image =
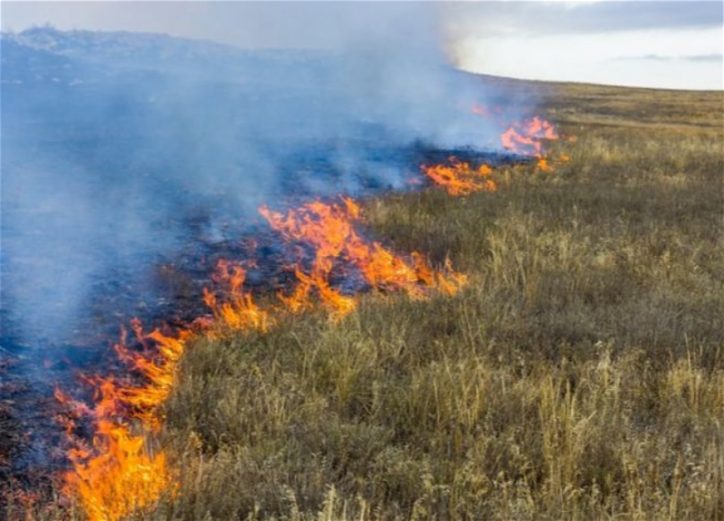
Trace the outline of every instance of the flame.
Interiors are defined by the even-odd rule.
[[[551,173],[555,172],[557,166],[559,166],[570,161],[570,156],[562,153],[556,157],[546,156],[538,158],[536,165],[536,170],[547,173]]]
[[[67,452],[73,468],[63,474],[64,484],[62,491],[66,496],[76,498],[90,521],[117,521],[134,512],[146,510],[155,504],[164,493],[174,488],[174,482],[166,463],[166,457],[162,452],[155,454],[151,451],[143,434],[136,434],[120,416],[121,390],[117,382],[109,378],[98,382],[95,408],[86,412],[92,415],[95,432],[90,446],[72,435],[74,424],[70,424],[67,432],[73,442],[73,447]],[[82,405],[74,402],[57,390],[55,395],[62,403],[82,409]]]
[[[178,338],[164,335],[157,329],[147,335],[143,334],[140,321],[133,319],[132,324],[138,342],[144,346],[144,353],[130,351],[125,344],[125,338],[119,343],[114,346],[119,358],[144,377],[145,384],[140,386],[121,387],[118,391],[118,399],[133,410],[133,416],[141,421],[143,426],[155,432],[161,428],[161,420],[158,416],[157,411],[158,406],[164,403],[169,396],[175,383],[175,374],[185,347],[185,340],[192,334],[188,331],[179,331]],[[152,349],[156,350],[155,356],[149,355]],[[155,343],[154,349],[149,345],[151,341]]]
[[[165,494],[174,494],[177,484],[167,465],[165,453],[151,450],[148,435],[159,431],[164,421],[159,407],[166,402],[176,383],[176,374],[187,343],[195,333],[193,329],[178,329],[173,337],[157,329],[145,334],[139,319],[132,319],[131,324],[135,342],[140,350],[129,348],[127,331],[122,329],[120,341],[113,346],[119,358],[137,373],[142,384],[108,378],[94,377],[85,378],[96,388],[93,408],[73,400],[59,390],[55,392],[57,400],[70,409],[60,420],[73,447],[67,453],[73,469],[64,473],[63,494],[77,499],[90,521],[117,521],[133,513],[150,509]],[[226,290],[223,303],[212,291],[204,288],[204,299],[215,317],[210,321],[201,317],[191,323],[192,327],[210,336],[222,328],[267,330],[269,322],[267,312],[256,306],[250,294],[243,290],[246,273],[241,265],[221,260],[212,279]],[[95,432],[90,447],[75,435],[77,421],[83,417],[91,417]]]
[[[214,324],[223,328],[238,330],[249,330],[254,329],[264,332],[268,330],[270,321],[268,312],[258,307],[255,303],[252,295],[244,290],[243,285],[246,279],[246,271],[241,264],[222,259],[218,261],[216,271],[212,278],[217,283],[227,287],[228,301],[220,303],[216,293],[204,288],[203,293],[204,302],[212,311],[214,318]]]
[[[542,157],[540,158],[539,158],[536,164],[536,168],[540,171],[549,173],[554,171],[554,169],[550,162],[547,158],[543,157]]]
[[[294,271],[296,277],[299,282],[290,295],[278,294],[280,300],[292,314],[310,309],[313,305],[311,294],[315,287],[322,304],[335,318],[343,317],[355,309],[357,305],[357,301],[354,297],[345,295],[331,287],[328,279],[331,271],[331,265],[327,266],[325,262],[319,262],[315,261],[310,274],[307,274],[297,266]]]
[[[56,390],[56,398],[72,410],[62,422],[72,445],[68,455],[73,468],[64,474],[64,494],[78,499],[90,521],[117,521],[132,513],[152,508],[164,494],[173,493],[177,485],[167,465],[165,453],[151,451],[148,435],[157,432],[164,422],[159,408],[168,398],[174,387],[179,364],[188,341],[195,333],[189,329],[179,329],[173,337],[156,329],[146,335],[139,320],[134,318],[130,324],[140,350],[134,350],[127,346],[127,332],[122,328],[121,339],[114,347],[119,358],[138,374],[143,383],[139,385],[114,379],[95,377],[86,379],[96,386],[95,406],[91,409]],[[216,294],[204,288],[204,300],[213,312],[214,320],[210,323],[197,320],[192,323],[211,336],[214,330],[221,328],[266,330],[269,324],[267,312],[257,307],[252,298],[243,288],[246,273],[241,265],[220,260],[213,281],[227,288],[225,301],[220,303]],[[94,426],[94,434],[90,448],[74,435],[77,419],[91,415]]]
[[[456,196],[467,195],[474,192],[487,191],[493,191],[497,190],[497,185],[490,177],[493,171],[491,167],[485,164],[480,165],[477,169],[471,168],[469,163],[461,161],[454,157],[450,157],[448,160],[450,164],[446,165],[441,164],[429,166],[423,165],[421,167],[425,174],[437,184],[444,187],[447,191],[449,195]]]
[[[138,318],[131,321],[132,339],[123,327],[120,340],[113,346],[118,357],[137,377],[122,379],[95,376],[84,379],[95,387],[94,404],[91,408],[56,389],[56,398],[69,411],[60,418],[71,446],[67,453],[72,468],[63,474],[63,494],[76,500],[84,510],[89,521],[118,521],[132,514],[151,510],[164,495],[174,495],[178,487],[176,476],[170,469],[164,452],[153,447],[152,437],[163,425],[162,405],[166,402],[176,383],[179,364],[191,338],[200,333],[212,337],[227,329],[267,331],[272,322],[268,310],[259,307],[244,286],[247,271],[242,264],[221,259],[212,278],[217,286],[214,291],[204,288],[203,299],[213,315],[199,317],[170,335],[158,329],[146,334]],[[310,269],[304,269],[303,258],[296,263],[294,270],[298,283],[290,295],[278,295],[286,309],[294,313],[311,308],[317,298],[332,317],[342,317],[357,307],[357,297],[344,294],[331,283],[333,276],[338,271],[347,277],[350,265],[375,290],[402,290],[414,298],[426,298],[425,288],[434,288],[446,294],[455,294],[466,282],[466,277],[453,271],[448,260],[442,271],[433,270],[421,254],[414,251],[407,259],[399,256],[377,242],[365,240],[354,227],[360,216],[360,206],[346,197],[340,203],[330,204],[314,201],[282,214],[263,207],[258,210],[288,243],[301,243],[314,251]],[[93,435],[89,444],[76,434],[78,423],[87,418],[93,425]]]
[[[528,119],[510,124],[507,129],[499,135],[504,148],[518,154],[543,159],[543,141],[558,140],[560,137],[554,125],[540,116],[535,116]],[[500,107],[489,107],[480,103],[475,103],[471,108],[471,113],[484,118],[495,118],[498,124],[507,126],[504,117],[504,110]],[[550,172],[552,168],[549,163],[544,161],[537,164],[539,170]],[[572,142],[576,140],[575,136],[570,136],[567,140]]]
[[[118,521],[134,513],[149,510],[166,494],[173,495],[178,487],[174,474],[169,469],[165,453],[153,450],[149,436],[160,429],[164,420],[159,408],[167,400],[175,384],[178,367],[188,341],[195,333],[189,329],[179,329],[174,337],[157,330],[145,334],[139,320],[135,319],[130,323],[138,350],[128,347],[127,331],[122,330],[121,339],[114,347],[118,357],[138,374],[143,383],[139,385],[109,377],[90,377],[85,379],[96,386],[95,405],[91,408],[57,390],[56,398],[71,410],[62,421],[72,447],[67,454],[73,468],[63,474],[63,494],[76,499],[90,521]],[[409,262],[375,242],[366,242],[356,231],[351,223],[359,217],[359,206],[347,198],[342,204],[329,205],[316,201],[283,215],[264,208],[260,210],[276,230],[289,239],[303,241],[313,246],[316,252],[310,273],[305,273],[299,264],[295,271],[299,283],[292,294],[282,298],[288,309],[296,312],[311,306],[310,294],[314,288],[323,305],[336,318],[355,310],[357,299],[341,293],[330,284],[330,276],[337,263],[343,259],[355,265],[368,283],[376,289],[402,289],[415,298],[424,297],[422,286],[435,287],[446,294],[454,294],[466,281],[464,276],[453,271],[448,262],[443,273],[432,270],[420,253],[413,253]],[[219,293],[204,289],[204,299],[215,317],[210,324],[204,323],[204,334],[213,335],[216,328],[268,330],[270,322],[267,311],[258,307],[250,294],[242,288],[247,274],[242,265],[223,260],[218,263],[213,279],[227,290]],[[95,432],[89,445],[75,435],[77,421],[90,416]]]
[[[504,111],[501,106],[490,106],[483,103],[478,103],[473,104],[471,108],[471,112],[476,115],[485,118],[495,117],[500,118]]]
[[[214,291],[204,287],[203,299],[211,312],[168,334],[158,329],[146,334],[137,318],[132,321],[133,345],[129,346],[125,329],[114,347],[116,354],[137,376],[133,379],[90,377],[85,379],[95,386],[94,406],[90,407],[56,390],[56,397],[69,411],[59,419],[71,444],[67,454],[73,468],[63,474],[65,495],[76,499],[85,511],[89,521],[118,521],[134,513],[148,511],[165,495],[174,495],[178,487],[175,474],[170,470],[165,453],[155,448],[151,440],[164,424],[162,408],[176,385],[178,367],[190,339],[199,334],[215,337],[227,330],[256,330],[265,333],[273,323],[269,310],[259,307],[245,286],[248,264],[221,259],[212,278],[216,285]],[[358,277],[376,291],[403,291],[413,299],[427,298],[430,288],[451,296],[467,283],[466,276],[454,271],[448,259],[441,270],[433,269],[422,254],[413,251],[409,256],[400,256],[378,242],[366,239],[356,228],[362,210],[353,199],[342,198],[340,202],[328,203],[316,200],[281,214],[263,206],[258,211],[289,245],[298,245],[298,258],[292,267],[297,283],[290,293],[277,295],[287,312],[297,313],[311,309],[318,303],[335,319],[351,313],[359,304],[356,296],[343,293],[335,279]],[[483,164],[476,168],[451,156],[448,163],[421,167],[425,174],[453,196],[497,189],[491,166]],[[500,136],[504,147],[517,153],[538,158],[537,169],[546,172],[553,171],[552,162],[542,154],[543,140],[559,139],[555,128],[543,118],[536,117],[513,125]],[[89,444],[75,433],[81,419],[90,419],[94,433]],[[479,115],[488,115],[495,111],[479,106],[472,110]],[[569,161],[568,156],[560,155],[559,162]]]
[[[203,299],[212,314],[195,318],[185,327],[168,334],[158,329],[145,333],[139,320],[132,320],[133,346],[128,346],[127,331],[122,330],[120,341],[114,345],[116,354],[135,374],[137,378],[85,377],[96,389],[92,408],[56,389],[56,399],[68,409],[59,419],[71,444],[67,455],[73,467],[63,474],[63,495],[75,498],[85,511],[89,521],[118,521],[132,514],[150,510],[165,495],[174,495],[178,487],[175,474],[170,470],[165,453],[154,447],[151,436],[162,428],[164,419],[162,408],[176,385],[178,367],[190,339],[200,333],[213,338],[227,330],[256,330],[265,333],[273,323],[269,310],[259,307],[245,286],[248,263],[244,264],[223,259],[218,262],[212,278],[217,287],[213,290],[203,288]],[[289,294],[279,293],[278,298],[287,312],[298,313],[313,308],[318,301],[334,318],[344,317],[357,307],[358,299],[336,287],[335,277],[358,276],[373,289],[379,291],[402,291],[412,298],[427,298],[430,288],[451,296],[467,283],[466,276],[454,271],[448,258],[441,270],[433,269],[422,254],[414,252],[403,258],[378,242],[367,240],[354,227],[362,214],[359,205],[350,198],[342,198],[338,203],[327,203],[315,200],[281,214],[263,206],[258,211],[289,245],[300,245],[298,259],[292,266],[297,283]],[[448,163],[421,167],[427,176],[453,196],[497,190],[492,168],[484,164],[474,169],[467,163],[450,156]],[[560,138],[553,125],[539,116],[514,124],[500,135],[503,147],[516,153],[537,158],[538,171],[553,171],[551,161],[543,155],[543,142]],[[78,423],[85,418],[93,424],[93,435],[89,444],[76,434]],[[474,105],[471,112],[484,117],[501,117],[502,108]],[[246,246],[250,251],[257,248],[253,240]],[[570,157],[561,154],[558,161],[566,162]]]
[[[425,297],[423,286],[435,287],[449,294],[456,292],[465,282],[464,277],[448,269],[443,273],[434,272],[419,253],[413,253],[411,261],[405,260],[377,242],[367,241],[357,232],[353,223],[360,217],[360,207],[350,198],[343,198],[340,204],[328,204],[317,200],[283,214],[262,206],[258,211],[284,239],[290,243],[302,242],[315,250],[310,269],[305,271],[301,260],[295,264],[294,271],[298,284],[290,295],[280,294],[279,298],[289,311],[297,312],[313,306],[312,295],[315,289],[321,304],[336,317],[344,316],[356,307],[357,301],[352,297],[344,295],[332,287],[330,279],[334,269],[349,264],[355,267],[369,285],[376,290],[402,290],[413,298]]]
[[[549,122],[541,117],[536,116],[524,121],[515,123],[501,134],[501,142],[504,148],[518,154],[526,156],[531,156],[540,158],[543,154],[543,142],[546,140],[555,140],[559,139],[558,133],[553,125]]]
[[[145,436],[133,434],[127,425],[108,419],[99,419],[95,425],[96,429],[92,448],[74,448],[68,453],[74,470],[64,473],[65,483],[64,493],[72,495],[78,499],[90,521],[112,521],[119,520],[134,512],[145,510],[156,504],[160,497],[169,490],[173,489],[173,482],[168,469],[164,453],[152,454],[148,447]]]

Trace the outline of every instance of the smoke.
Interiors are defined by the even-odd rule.
[[[377,3],[362,5],[316,4],[306,11],[278,3],[276,16],[300,26],[327,27],[320,50],[310,50],[321,36],[310,29],[300,31],[295,42],[299,50],[246,50],[152,34],[56,30],[48,26],[3,36],[2,75],[2,326],[6,342],[32,347],[42,356],[53,359],[52,345],[71,344],[96,333],[98,326],[147,312],[159,298],[149,268],[161,262],[171,262],[181,247],[203,236],[205,240],[235,239],[228,229],[237,231],[255,222],[257,205],[339,193],[358,195],[373,189],[400,188],[417,165],[408,163],[412,147],[455,149],[470,147],[482,150],[496,148],[494,127],[469,111],[489,94],[479,81],[449,68],[442,45],[437,6]],[[331,18],[321,25],[308,16],[325,16]],[[214,24],[205,17],[199,23]]]

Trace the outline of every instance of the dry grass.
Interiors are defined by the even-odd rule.
[[[527,168],[510,168],[500,174],[501,190],[456,200],[436,190],[367,202],[366,214],[371,230],[402,251],[419,248],[437,262],[450,255],[455,265],[472,276],[468,288],[456,297],[414,302],[400,296],[368,296],[359,310],[338,324],[313,315],[287,321],[268,334],[198,342],[184,359],[182,380],[169,406],[166,439],[181,477],[181,492],[157,511],[138,518],[150,520],[514,520],[724,520],[724,262],[722,173],[724,169],[723,95],[552,85],[542,89],[548,114],[579,140],[555,145],[573,158],[555,174],[531,174]],[[521,92],[538,87],[514,83]]]

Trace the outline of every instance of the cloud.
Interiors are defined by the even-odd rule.
[[[614,59],[616,60],[635,61],[652,61],[659,62],[680,61],[714,63],[720,63],[723,61],[724,57],[721,53],[714,53],[710,54],[682,55],[667,55],[649,54],[637,56],[620,56]]]
[[[467,70],[495,75],[554,81],[578,81],[619,85],[692,89],[721,89],[722,67],[721,55],[722,27],[709,28],[686,28],[634,30],[605,32],[490,36],[464,39],[452,51],[459,66]]]
[[[699,55],[685,56],[678,58],[685,60],[695,62],[705,62],[722,63],[724,56],[720,53],[718,54],[709,54]]]
[[[448,21],[454,32],[484,36],[514,34],[564,34],[599,33],[617,31],[686,28],[704,28],[721,26],[724,19],[722,3],[708,1],[636,2],[487,2],[479,4],[456,4],[448,7]]]

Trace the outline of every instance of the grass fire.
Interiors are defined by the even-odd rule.
[[[440,9],[383,5],[373,19],[390,26],[372,34],[356,8],[339,7],[344,35],[327,28],[330,49],[242,50],[234,46],[146,33],[62,30],[47,26],[2,35],[3,298],[0,319],[0,518],[11,521],[382,520],[712,520],[724,518],[724,352],[724,249],[722,245],[724,102],[722,91],[678,91],[508,79],[455,70],[438,39]],[[420,37],[407,42],[400,31],[413,26]]]

